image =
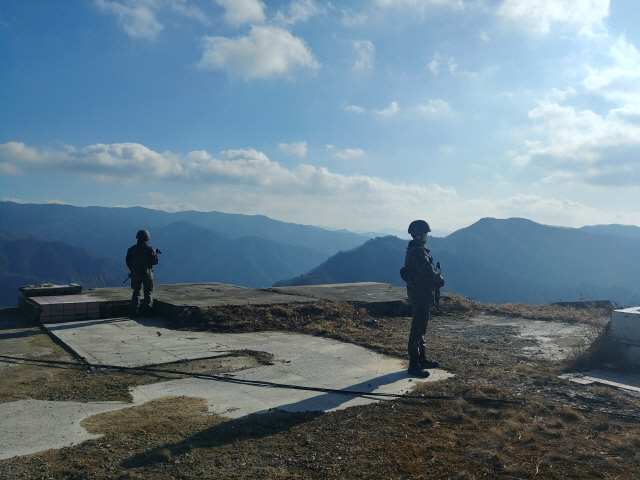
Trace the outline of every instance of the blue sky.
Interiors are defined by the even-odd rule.
[[[640,4],[635,0],[375,0],[352,1],[164,0],[94,0],[67,2],[8,0],[0,2],[0,196],[4,200],[112,206],[142,206],[173,211],[189,209],[265,215],[280,220],[354,230],[404,229],[414,218],[425,218],[438,233],[451,232],[484,217],[525,217],[544,224],[574,226],[610,223],[640,224]]]

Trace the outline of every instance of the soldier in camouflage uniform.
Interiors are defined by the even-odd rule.
[[[405,264],[403,278],[407,283],[407,292],[412,308],[412,322],[408,345],[408,351],[410,362],[408,370],[410,374],[425,378],[429,376],[428,368],[438,368],[438,362],[429,360],[426,355],[424,336],[426,332],[430,314],[430,308],[435,302],[435,290],[444,285],[444,278],[436,270],[433,265],[433,259],[429,254],[429,250],[425,247],[430,230],[428,223],[422,220],[416,220],[409,225],[408,232],[413,238],[409,243],[406,251]]]
[[[158,264],[158,257],[155,249],[148,245],[151,236],[147,230],[141,230],[136,233],[137,244],[128,249],[126,257],[126,264],[130,271],[131,285],[133,291],[131,303],[134,316],[141,313],[147,316],[151,314],[151,296],[154,286],[153,272],[152,270],[153,266]],[[139,298],[141,289],[143,289],[144,295],[141,309],[139,312]]]

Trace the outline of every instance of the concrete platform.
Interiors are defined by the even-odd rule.
[[[258,289],[218,283],[182,284],[158,285],[154,288],[153,299],[157,315],[172,318],[187,308],[195,308],[216,307],[224,304],[239,305],[264,305],[313,302],[320,300],[348,302],[358,307],[364,307],[373,315],[410,315],[410,308],[406,301],[406,289],[388,284],[369,282],[336,284]],[[100,319],[125,315],[124,307],[128,305],[131,295],[131,287],[91,289],[83,293],[100,303]]]
[[[95,364],[123,366],[144,366],[226,354],[235,350],[263,351],[273,355],[273,364],[247,369],[228,375],[229,381],[218,381],[204,377],[194,377],[150,384],[131,389],[133,403],[107,402],[82,403],[72,402],[45,402],[29,400],[0,404],[0,459],[75,444],[92,437],[79,425],[82,420],[96,413],[132,407],[160,397],[185,396],[204,398],[209,402],[209,411],[230,418],[236,418],[277,409],[288,411],[327,411],[384,400],[384,397],[356,396],[242,383],[234,380],[267,381],[281,384],[376,393],[406,393],[419,382],[440,381],[453,376],[444,370],[434,369],[428,379],[409,377],[406,371],[406,362],[378,354],[358,346],[324,338],[283,332],[262,332],[242,334],[216,334],[208,332],[189,332],[172,330],[168,321],[161,318],[143,319],[114,318],[102,320],[48,324],[43,326],[78,355]],[[29,418],[28,423],[19,420]]]
[[[365,307],[373,315],[387,315],[394,316],[411,315],[411,310],[407,302],[407,295],[406,288],[377,282],[361,282],[357,283],[331,284],[287,287],[273,287],[264,290],[290,295],[350,303],[358,307]]]

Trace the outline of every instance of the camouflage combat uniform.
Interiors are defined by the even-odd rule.
[[[139,306],[140,289],[143,288],[144,294],[142,309],[145,313],[149,312],[151,305],[151,294],[153,291],[154,283],[152,267],[158,263],[158,258],[155,249],[148,245],[147,241],[138,240],[138,243],[128,249],[126,257],[126,264],[130,271],[131,281],[131,287],[133,291],[131,303],[134,310],[136,313]]]
[[[408,353],[410,357],[419,355],[424,357],[425,349],[425,343],[424,336],[426,332],[430,314],[430,308],[435,302],[435,290],[444,285],[444,278],[435,269],[433,265],[433,259],[429,254],[429,250],[418,240],[411,240],[407,248],[405,262],[405,267],[407,274],[407,294],[412,307],[412,321],[408,344]]]

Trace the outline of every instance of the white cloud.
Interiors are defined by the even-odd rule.
[[[343,26],[348,27],[360,26],[364,25],[367,19],[367,15],[362,13],[354,13],[352,9],[343,9],[342,12],[343,16],[342,21]]]
[[[190,210],[201,210],[197,206],[191,203],[182,201],[180,198],[168,195],[158,192],[149,192],[138,195],[142,203],[140,206],[157,210],[163,210],[169,212],[174,212]]]
[[[624,105],[631,105],[640,108],[640,52],[622,36],[609,48],[609,56],[613,61],[613,65],[606,68],[594,69],[589,69],[589,75],[582,83],[587,92],[602,96],[604,99]]]
[[[444,57],[438,53],[436,53],[432,61],[427,64],[430,70],[434,75],[438,75],[440,73],[442,64],[446,64],[446,68],[452,75],[456,75],[457,68],[458,66],[453,57]]]
[[[301,142],[293,143],[292,144],[280,143],[278,145],[279,149],[285,153],[298,156],[304,158],[307,154],[307,144],[305,140]]]
[[[252,26],[248,36],[231,39],[220,37],[204,37],[205,48],[202,59],[198,64],[199,68],[206,70],[220,69],[232,74],[248,79],[253,78],[262,78],[284,74],[297,67],[314,70],[320,68],[319,64],[303,40],[294,36],[289,32],[279,28],[263,26]]]
[[[537,124],[536,130],[543,140],[526,141],[527,152],[514,158],[514,163],[519,166],[533,165],[547,173],[546,181],[572,181],[588,183],[638,181],[640,177],[640,167],[637,163],[635,155],[627,156],[617,149],[631,147],[636,149],[640,148],[640,124],[628,123],[616,116],[614,111],[605,116],[599,115],[588,109],[579,110],[570,106],[561,106],[554,102],[542,102],[529,113],[529,117]],[[617,180],[613,180],[616,175],[621,177]]]
[[[400,110],[399,106],[397,102],[393,101],[388,108],[387,108],[383,110],[379,110],[375,111],[376,114],[382,116],[393,116],[397,115]]]
[[[346,175],[334,173],[325,168],[302,164],[294,169],[287,169],[272,161],[263,153],[252,149],[223,151],[215,157],[204,151],[194,151],[182,156],[170,152],[158,153],[138,144],[98,144],[79,149],[70,147],[60,151],[32,148],[16,141],[0,145],[0,161],[11,163],[35,175],[49,175],[53,172],[73,172],[83,174],[92,174],[92,178],[134,182],[154,180],[189,182],[196,197],[200,191],[203,199],[199,203],[194,198],[190,203],[206,208],[205,197],[209,198],[207,202],[215,201],[218,209],[224,204],[227,211],[257,209],[264,214],[271,214],[278,209],[294,209],[301,215],[313,215],[314,221],[320,222],[322,218],[311,211],[317,210],[328,214],[331,208],[335,217],[337,210],[349,210],[346,216],[352,215],[354,211],[368,214],[380,219],[380,210],[409,209],[407,215],[416,215],[416,204],[427,205],[442,198],[452,198],[456,196],[454,189],[431,185],[426,186],[394,184],[382,179],[363,175]],[[156,205],[175,204],[170,198],[149,197],[147,201]],[[356,156],[361,155],[361,149],[343,150]],[[255,205],[247,204],[255,197],[261,200]],[[197,190],[197,186],[203,186],[207,193]],[[350,205],[350,209],[343,209],[344,205]]]
[[[133,38],[143,38],[149,40],[154,40],[165,27],[157,20],[155,11],[157,6],[155,2],[148,2],[146,5],[142,3],[129,0],[125,4],[115,1],[99,0],[95,0],[96,6],[103,12],[115,15],[118,19],[118,22],[127,34]]]
[[[609,15],[609,0],[505,0],[498,9],[498,14],[508,19],[528,31],[538,34],[545,34],[549,32],[553,24],[561,24],[579,28],[580,33],[593,35],[594,29],[601,28],[603,19]]]
[[[258,0],[213,0],[219,5],[225,9],[224,19],[230,26],[238,27],[244,24],[249,23],[257,24],[265,22],[266,16],[264,12],[265,6],[263,3]]]
[[[435,117],[450,116],[456,114],[449,103],[442,99],[430,99],[425,102],[409,107],[401,108],[397,102],[393,101],[386,109],[380,110],[370,110],[372,114],[385,117],[396,117],[403,113],[402,118],[415,118],[416,115],[424,117]],[[344,111],[358,113],[367,113],[367,110],[362,107],[354,105],[345,106]]]
[[[186,18],[190,18],[196,20],[200,23],[207,26],[211,24],[211,20],[207,16],[198,6],[192,4],[190,5],[186,3],[186,0],[170,0],[170,9],[175,12]]]
[[[286,13],[283,9],[279,9],[274,19],[275,24],[286,25],[293,25],[301,21],[303,22],[307,20],[311,17],[319,13],[321,11],[313,0],[293,0],[286,10]]]
[[[125,0],[121,1],[95,0],[95,4],[102,12],[117,16],[119,24],[131,38],[142,38],[153,41],[164,30],[164,26],[157,18],[160,13],[166,10],[190,19],[196,20],[204,25],[210,25],[210,20],[198,6],[192,4],[188,4],[186,0]]]
[[[452,108],[449,103],[441,99],[429,99],[426,103],[420,104],[413,107],[412,108],[415,112],[421,115],[432,116],[436,116],[451,115],[454,113]]]
[[[571,87],[565,90],[552,89],[528,115],[535,125],[530,140],[525,142],[523,153],[514,153],[513,160],[517,166],[533,166],[543,173],[545,182],[564,182],[609,185],[631,184],[640,181],[640,166],[637,161],[640,150],[640,52],[622,37],[609,49],[608,55],[612,60],[611,65],[589,69],[589,74],[581,84],[588,95],[597,97],[614,105],[602,114],[588,108],[561,105],[557,102],[577,97],[578,93]]]
[[[365,153],[362,149],[344,149],[346,150],[342,150],[335,153],[334,156],[343,160],[350,160],[356,158],[362,157]]]
[[[344,106],[344,110],[348,112],[361,113],[366,113],[366,110],[362,107],[354,105],[349,105],[345,107]]]
[[[465,5],[463,0],[377,0],[376,3],[383,8],[408,8],[424,13],[427,8],[431,6],[443,6],[455,9],[463,9]]]
[[[354,69],[358,70],[369,69],[373,69],[373,60],[375,52],[375,47],[372,42],[366,40],[361,41],[352,41],[353,46],[357,56],[357,59],[354,65]]]

